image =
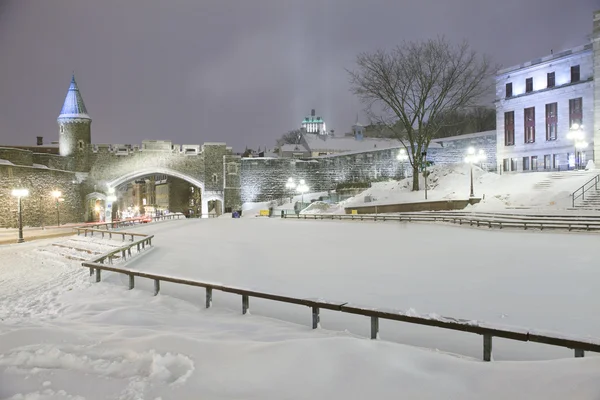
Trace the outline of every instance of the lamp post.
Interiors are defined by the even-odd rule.
[[[402,179],[406,178],[406,168],[405,164],[409,157],[405,148],[401,148],[398,153],[397,156],[397,160],[401,162],[402,168]]]
[[[296,188],[296,189],[300,194],[301,192],[301,203],[303,208],[304,203],[303,200],[303,196],[306,191],[307,193],[309,189],[307,185],[306,184],[304,179],[301,179],[299,183]]]
[[[578,150],[584,150],[588,145],[585,139],[585,134],[583,130],[583,125],[577,124],[579,123],[574,123],[571,127],[567,135],[567,139],[574,141],[574,146],[575,150],[574,155],[574,169],[577,169],[579,166],[577,155]]]
[[[426,161],[427,152],[423,152],[421,153],[422,157],[423,166],[424,184],[425,201],[426,200],[427,200],[427,160]]]
[[[293,191],[296,187],[296,185],[292,177],[289,177],[287,181],[285,185],[285,186],[289,193],[293,193]],[[290,202],[292,202],[292,200],[290,197]]]
[[[18,198],[18,243],[24,242],[23,233],[22,207],[22,198],[29,195],[28,189],[12,189],[12,195]]]
[[[486,159],[485,152],[482,150],[476,151],[474,147],[469,147],[467,151],[467,155],[465,158],[465,162],[470,164],[470,198],[474,197],[473,173],[473,164],[480,162]]]
[[[60,227],[60,223],[59,206],[59,200],[62,194],[60,191],[55,190],[55,191],[52,192],[52,196],[55,200],[56,209],[57,221],[57,226]]]

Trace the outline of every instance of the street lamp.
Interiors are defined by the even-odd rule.
[[[22,207],[22,197],[28,197],[29,193],[28,189],[13,189],[11,195],[18,198],[18,235],[19,235],[18,239],[18,243],[24,242],[23,233]]]
[[[304,179],[301,179],[299,184],[297,185],[296,189],[300,194],[301,192],[301,201],[302,207],[304,206],[303,197],[303,196],[306,191],[307,193],[309,189],[307,185],[306,184]]]
[[[293,191],[296,187],[296,185],[292,177],[289,177],[287,181],[285,185],[285,186],[288,191],[288,192],[293,193]],[[290,199],[290,203],[292,200],[293,199]]]
[[[470,198],[474,197],[473,176],[473,164],[481,162],[487,158],[484,151],[481,148],[477,153],[474,147],[469,147],[467,152],[467,156],[465,158],[465,162],[470,164]]]
[[[57,226],[60,227],[60,223],[59,206],[59,200],[62,194],[60,191],[55,190],[55,191],[52,192],[52,198],[53,196],[55,200],[57,219]]]
[[[406,169],[405,164],[409,157],[405,148],[401,148],[398,153],[397,156],[397,160],[401,161],[402,169],[402,177],[406,179]]]
[[[577,124],[579,123],[574,123],[571,127],[567,135],[567,139],[575,141],[574,142],[575,151],[574,156],[574,168],[577,169],[579,165],[577,156],[577,152],[587,148],[588,144],[585,140],[585,134],[583,130],[583,125]],[[580,163],[580,157],[579,160]]]

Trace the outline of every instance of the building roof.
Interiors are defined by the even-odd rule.
[[[331,151],[340,152],[363,151],[398,147],[402,144],[396,139],[374,138],[365,137],[361,140],[358,140],[351,136],[338,137],[329,135],[320,135],[307,133],[303,136],[311,151]]]
[[[280,151],[285,152],[307,152],[309,151],[304,145],[300,144],[284,144],[283,146],[282,144]]]
[[[83,100],[73,74],[72,78],[63,106],[57,120],[66,119],[84,119],[91,120],[88,114]]]
[[[529,61],[523,63],[518,65],[515,65],[501,69],[496,73],[497,77],[515,71],[525,68],[531,67],[539,64],[544,63],[571,56],[584,52],[590,52],[594,49],[592,43],[587,43],[589,44],[582,45],[556,53],[545,56]]]

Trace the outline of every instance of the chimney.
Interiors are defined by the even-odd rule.
[[[311,109],[311,116],[313,116],[313,118],[316,114],[315,109]]]
[[[42,146],[43,144],[43,137],[41,136],[37,136],[37,146]]]

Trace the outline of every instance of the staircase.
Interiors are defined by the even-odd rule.
[[[572,205],[575,209],[586,210],[595,210],[600,211],[600,175],[597,175],[591,179],[571,194],[572,200]]]
[[[575,170],[577,171],[572,171],[556,172],[551,174],[548,179],[545,179],[533,185],[533,191],[545,191],[553,187],[555,182],[570,178],[583,176],[587,174],[587,171],[581,170]]]

